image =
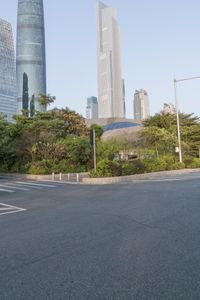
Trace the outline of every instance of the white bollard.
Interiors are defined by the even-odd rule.
[[[52,181],[56,180],[55,179],[55,173],[53,171],[52,176]]]
[[[79,174],[77,172],[76,177],[78,183],[79,181]]]
[[[62,181],[62,173],[60,173],[59,176],[59,180]]]
[[[70,173],[68,173],[68,181],[70,181]]]

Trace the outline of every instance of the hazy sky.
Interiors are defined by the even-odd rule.
[[[115,6],[118,11],[118,17],[121,30],[121,40],[123,71],[126,87],[127,117],[133,117],[133,96],[135,89],[144,88],[149,92],[150,100],[151,114],[160,111],[164,102],[174,102],[173,87],[173,77],[180,78],[195,76],[200,76],[200,0],[170,0],[166,1],[154,0],[142,0],[138,1],[130,0],[106,0],[105,3]],[[55,105],[59,107],[68,107],[85,115],[86,97],[97,94],[96,63],[96,0],[44,0],[45,12],[46,34],[47,74],[48,92],[57,97]],[[181,111],[194,112],[200,116],[200,79],[180,84],[178,91]],[[0,0],[0,18],[4,18],[12,23],[15,33],[16,29],[17,0]]]

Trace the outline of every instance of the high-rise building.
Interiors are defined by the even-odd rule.
[[[124,118],[126,118],[126,91],[125,86],[125,82],[124,78],[122,82],[123,94],[123,99],[124,113]]]
[[[149,118],[150,114],[149,101],[149,97],[147,91],[146,91],[142,89],[140,90],[136,90],[134,96],[134,119],[137,120],[144,120],[148,118]]]
[[[27,109],[30,111],[32,116],[34,111],[45,111],[45,106],[40,105],[38,100],[40,94],[46,94],[46,69],[45,46],[45,36],[44,17],[43,0],[18,0],[18,11],[17,34],[17,53],[16,57],[17,63],[17,86],[18,108],[19,114],[23,110],[27,111]]]
[[[92,97],[87,98],[86,116],[86,119],[98,119],[98,101],[96,97],[92,96]]]
[[[16,85],[16,75],[15,58],[14,45],[12,29],[11,24],[4,20],[0,19],[0,114],[5,115],[10,123],[13,121],[13,115],[17,115]]]
[[[119,27],[117,19],[117,12],[114,7],[108,6],[98,0],[97,7],[97,54],[98,76],[98,94],[99,108],[99,118],[123,118],[124,116],[123,86],[121,65],[120,36]]]
[[[167,115],[167,114],[174,115],[176,114],[176,109],[174,105],[175,104],[169,103],[164,103],[163,109],[161,111],[162,114]]]

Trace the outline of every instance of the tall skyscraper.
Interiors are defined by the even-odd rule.
[[[136,90],[134,96],[134,119],[137,120],[144,120],[148,118],[149,118],[150,114],[149,103],[149,97],[147,91],[146,91],[142,89],[140,90]]]
[[[96,97],[92,96],[92,97],[87,98],[86,116],[86,119],[98,119],[98,102]]]
[[[121,64],[120,38],[119,27],[117,19],[117,13],[115,8],[106,5],[98,0],[97,7],[97,54],[98,76],[98,88],[99,114],[99,118],[123,118],[124,116],[123,86]]]
[[[126,118],[126,91],[125,86],[125,82],[124,78],[122,82],[123,92],[123,99],[124,113],[124,118]]]
[[[4,20],[0,19],[0,114],[6,115],[9,122],[13,122],[13,115],[17,115],[16,87],[16,73],[15,58],[14,45],[12,29],[11,24]]]
[[[17,85],[18,107],[18,111],[20,114],[22,110],[31,111],[31,115],[34,115],[34,110],[39,111],[45,111],[45,107],[41,105],[38,101],[39,94],[46,94],[46,69],[45,46],[45,36],[44,17],[43,0],[18,0],[18,13],[17,36]]]

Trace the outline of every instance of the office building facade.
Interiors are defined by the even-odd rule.
[[[17,33],[17,51],[16,60],[17,82],[17,88],[18,110],[20,114],[22,110],[31,111],[31,115],[34,115],[34,111],[45,111],[45,107],[38,102],[40,94],[46,95],[46,68],[45,45],[45,34],[44,15],[43,0],[18,0],[18,10]]]
[[[134,119],[139,121],[147,119],[150,115],[149,98],[147,91],[146,91],[142,89],[140,90],[136,90],[134,96]]]
[[[16,75],[15,56],[13,36],[11,24],[4,20],[0,19],[0,114],[5,116],[9,122],[13,122],[13,115],[17,115],[16,85]]]
[[[86,119],[98,119],[98,101],[96,97],[92,96],[92,97],[87,98],[86,115]]]
[[[121,67],[120,38],[119,27],[117,19],[117,13],[115,8],[106,5],[98,0],[97,7],[97,58],[98,80],[98,90],[99,112],[99,118],[123,118],[125,114],[124,111],[123,88],[122,72]]]

